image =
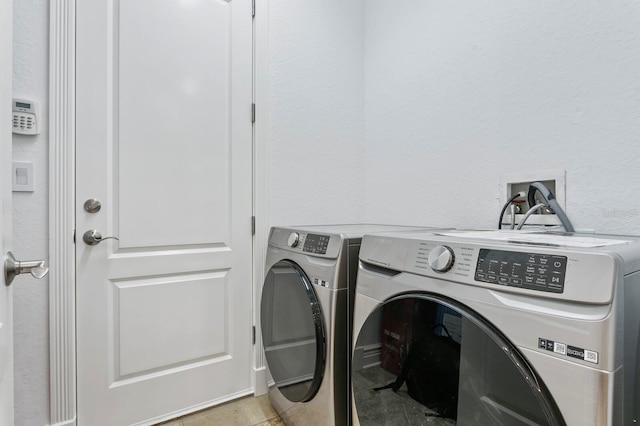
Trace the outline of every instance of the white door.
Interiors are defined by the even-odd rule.
[[[82,426],[147,424],[252,392],[252,146],[251,113],[252,91],[252,31],[251,0],[77,0],[76,128],[76,211],[78,424]],[[105,239],[90,246],[82,236],[93,229]]]
[[[12,140],[10,120],[11,114],[10,110],[12,87],[12,0],[0,0],[0,147],[0,260],[4,262],[5,254],[10,247],[11,226],[11,176]],[[13,424],[13,365],[12,294],[9,286],[5,285],[4,273],[0,279],[0,426],[9,426]]]

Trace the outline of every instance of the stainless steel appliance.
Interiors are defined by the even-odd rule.
[[[639,421],[638,338],[640,331],[640,242],[637,237],[537,232],[493,231],[431,231],[406,234],[373,234],[363,236],[355,300],[352,382],[354,425],[423,424],[502,425],[628,425]],[[395,371],[383,359],[388,334],[400,341],[401,360]]]

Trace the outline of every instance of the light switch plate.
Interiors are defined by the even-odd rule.
[[[34,192],[34,164],[31,162],[12,162],[12,190],[15,192]]]

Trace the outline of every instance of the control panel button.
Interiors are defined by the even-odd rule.
[[[295,247],[298,245],[300,236],[299,235],[297,232],[293,232],[289,235],[287,243],[290,247]]]
[[[429,265],[434,271],[439,272],[445,272],[451,269],[455,261],[455,254],[451,248],[443,245],[441,245],[434,248],[429,254],[428,261]]]

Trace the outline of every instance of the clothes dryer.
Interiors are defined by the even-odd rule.
[[[350,423],[350,359],[353,298],[361,237],[368,232],[407,231],[421,229],[408,227],[357,224],[295,227],[275,227],[271,229],[266,257],[266,276],[261,299],[261,329],[266,360],[273,382],[268,389],[271,403],[287,425],[346,425]]]
[[[448,231],[404,234],[367,235],[363,237],[355,301],[352,383],[354,424],[368,425],[393,424],[527,425],[632,425],[639,421],[638,338],[640,331],[640,242],[637,237],[501,231]],[[402,355],[399,365],[386,363],[385,354],[389,335],[398,340]]]

